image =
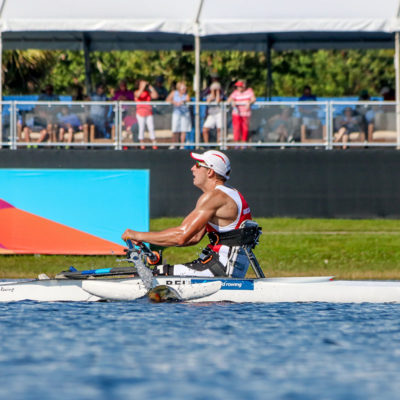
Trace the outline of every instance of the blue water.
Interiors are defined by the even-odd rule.
[[[0,399],[150,399],[315,399],[398,399],[400,395],[400,305],[276,304],[150,304],[145,300],[129,303],[41,303],[29,302],[0,304],[1,347],[0,352]]]

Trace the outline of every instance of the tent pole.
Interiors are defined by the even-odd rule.
[[[396,94],[396,121],[397,141],[397,149],[400,149],[400,67],[399,63],[400,51],[400,36],[399,32],[395,32],[395,58],[394,62],[395,64]]]
[[[84,62],[85,66],[85,81],[86,93],[89,97],[92,93],[91,70],[90,59],[90,41],[86,34],[84,34],[83,37]]]
[[[266,54],[267,62],[267,97],[269,101],[271,100],[272,90],[272,72],[271,53],[271,43],[269,39],[267,41],[267,51],[266,49],[267,55]]]
[[[194,81],[195,89],[195,99],[196,103],[195,108],[195,136],[196,148],[200,147],[199,146],[200,140],[200,104],[199,106],[200,98],[200,84],[201,80],[200,59],[200,18],[204,0],[200,0],[199,3],[194,23],[195,43],[195,83]]]
[[[195,37],[195,99],[196,103],[195,108],[195,136],[196,148],[200,147],[199,146],[200,140],[200,104],[199,106],[200,98],[200,38],[197,34]]]
[[[3,50],[2,33],[0,30],[0,98],[2,101],[3,93],[2,95],[3,91],[3,65],[2,60]]]
[[[2,61],[3,51],[3,42],[2,29],[3,27],[1,25],[0,34],[0,148],[2,147],[3,137],[3,103],[2,105],[3,97],[3,65]],[[3,13],[4,8],[6,4],[6,0],[2,0],[0,7],[0,19],[2,19]],[[12,137],[13,135],[11,131],[11,127],[12,125],[10,123],[10,133]],[[14,148],[12,144],[11,148]],[[11,120],[11,115],[10,117],[10,122]],[[11,109],[10,112],[11,114]]]
[[[3,86],[3,66],[2,62],[3,48],[3,43],[2,30],[0,30],[0,99],[2,102],[3,96],[3,90],[2,92]],[[3,12],[6,2],[6,0],[3,0],[0,5],[0,19],[2,18]],[[1,107],[1,102],[0,105]],[[1,133],[1,129],[0,131]]]

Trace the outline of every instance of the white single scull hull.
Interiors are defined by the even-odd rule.
[[[75,301],[82,302],[97,301],[102,300],[98,297],[93,295],[82,289],[82,280],[66,280],[50,279],[38,280],[11,282],[4,282],[0,283],[0,302],[10,302],[27,300],[38,301]]]
[[[239,279],[201,278],[177,277],[160,277],[154,278],[154,285],[166,285],[171,287],[181,294],[183,299],[199,302],[220,302],[224,301],[237,302],[321,302],[344,303],[400,303],[400,281],[334,281],[327,277],[272,278],[258,279]],[[18,282],[6,282],[0,284],[0,302],[5,302],[26,300],[41,301],[67,301],[134,300],[144,296],[147,292],[142,282],[138,277],[128,279],[100,279],[77,280],[61,279],[37,280]],[[207,284],[216,281],[222,284]]]

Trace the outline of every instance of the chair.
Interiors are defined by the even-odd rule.
[[[300,138],[302,143],[320,143],[326,141],[326,125],[323,125],[319,119],[312,119],[307,119],[307,124],[302,123],[300,129]]]
[[[82,130],[78,131],[73,134],[73,139],[72,144],[75,143],[88,143],[89,141],[89,125],[86,123],[82,125]]]
[[[380,112],[375,114],[374,124],[374,128],[369,132],[368,139],[369,142],[397,142],[396,117],[396,112]]]
[[[108,138],[100,137],[102,138],[96,137],[96,128],[94,124],[91,124],[89,128],[90,134],[90,143],[108,143],[113,144],[115,141],[115,128],[114,124],[111,128],[111,136],[112,137]]]

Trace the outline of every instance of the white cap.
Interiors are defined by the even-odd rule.
[[[223,153],[219,151],[213,150],[209,150],[202,154],[196,153],[191,152],[191,157],[196,160],[202,162],[219,175],[223,177],[228,180],[229,178],[231,168],[229,158]]]

